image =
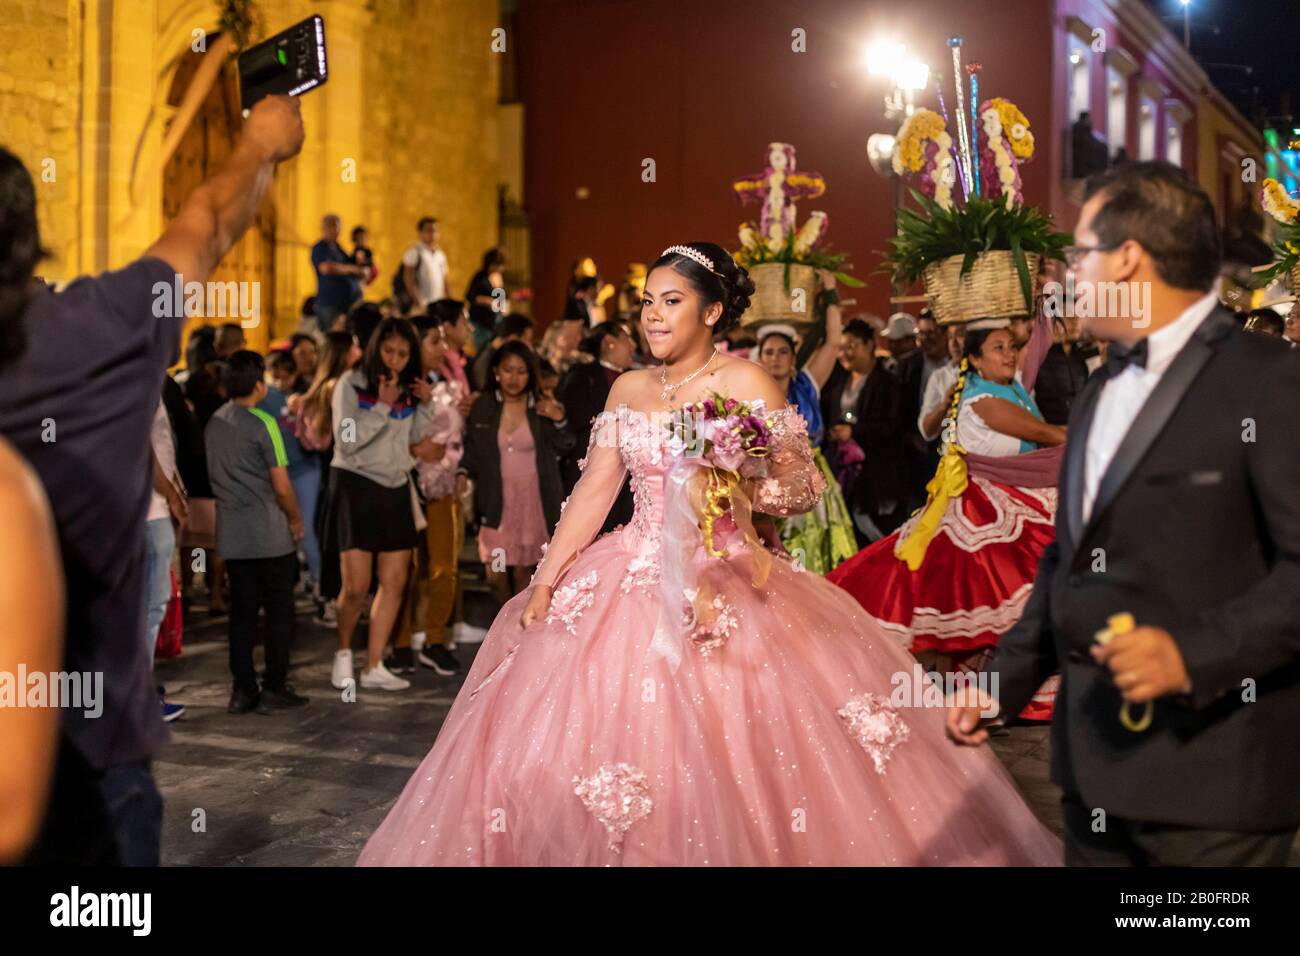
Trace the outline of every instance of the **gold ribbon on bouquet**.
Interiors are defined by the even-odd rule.
[[[678,462],[666,476],[664,492],[664,516],[661,541],[660,614],[646,657],[651,662],[663,658],[674,672],[682,659],[686,632],[697,623],[711,619],[714,590],[698,575],[694,557],[701,543],[710,557],[727,557],[728,551],[718,548],[713,531],[716,521],[730,509],[738,531],[749,547],[752,556],[751,583],[761,588],[767,581],[774,559],[759,539],[752,520],[752,504],[740,474]],[[687,604],[692,612],[682,617]]]
[[[716,547],[714,535],[715,522],[730,511],[740,535],[749,547],[753,561],[751,580],[754,587],[762,587],[767,581],[774,559],[763,544],[752,523],[753,504],[744,488],[744,481],[738,472],[715,468],[701,468],[687,483],[687,490],[699,518],[699,526],[706,551],[711,557],[720,558],[729,556],[727,549]]]

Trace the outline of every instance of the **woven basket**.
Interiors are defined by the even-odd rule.
[[[965,277],[960,276],[963,256],[954,256],[932,263],[923,271],[923,280],[935,320],[941,324],[961,323],[976,319],[1028,314],[1018,272],[1011,252],[1003,250],[981,253]],[[1037,273],[1041,256],[1028,252],[1025,257],[1029,274],[1032,278]]]
[[[814,304],[818,291],[818,283],[815,268],[805,265],[790,265],[789,270],[789,290],[785,284],[785,263],[765,263],[751,267],[748,272],[756,287],[750,306],[740,319],[743,326],[757,326],[775,322],[787,323],[803,329],[811,325],[814,317]],[[804,311],[795,311],[792,304],[798,290],[803,290],[802,305]]]
[[[1300,261],[1289,270],[1289,275],[1291,290],[1294,296],[1300,298]]]

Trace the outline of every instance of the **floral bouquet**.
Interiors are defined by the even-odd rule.
[[[1300,202],[1290,196],[1280,182],[1269,177],[1264,182],[1261,194],[1263,208],[1278,224],[1274,250],[1275,262],[1260,276],[1267,284],[1284,275],[1290,275],[1293,291],[1300,296]]]
[[[725,556],[727,552],[714,546],[715,521],[729,511],[742,531],[752,532],[752,506],[742,488],[742,482],[766,476],[772,437],[766,418],[764,402],[745,402],[713,392],[709,397],[685,405],[670,416],[667,426],[669,434],[666,442],[669,453],[680,461],[697,469],[688,486],[691,498],[698,501],[698,524],[709,554],[715,557]]]
[[[671,461],[665,479],[660,581],[661,600],[660,618],[649,652],[651,658],[664,657],[675,669],[687,637],[706,654],[736,623],[710,582],[706,563],[696,560],[702,541],[707,558],[726,558],[729,552],[715,543],[715,523],[728,515],[751,555],[751,583],[758,588],[765,584],[774,560],[753,526],[753,504],[746,489],[749,482],[768,477],[773,438],[764,401],[744,402],[715,392],[700,400],[687,404],[667,417],[665,448]]]

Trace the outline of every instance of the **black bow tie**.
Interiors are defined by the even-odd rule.
[[[1108,348],[1106,365],[1111,377],[1116,376],[1125,370],[1129,365],[1135,365],[1142,369],[1146,367],[1148,356],[1148,340],[1144,338],[1131,347],[1126,347],[1117,342],[1111,342]]]

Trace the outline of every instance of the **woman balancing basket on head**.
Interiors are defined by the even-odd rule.
[[[899,282],[923,281],[940,324],[966,323],[964,353],[945,421],[940,465],[927,487],[928,502],[897,530],[835,569],[827,578],[851,593],[884,630],[901,640],[924,664],[942,670],[979,671],[1000,638],[1022,615],[1043,551],[1053,542],[1059,465],[1066,430],[1045,423],[1031,395],[1036,373],[1051,343],[1049,322],[1039,314],[1024,356],[1019,357],[1008,328],[1010,316],[1032,313],[1032,276],[1043,256],[1059,259],[1068,237],[1053,230],[1050,220],[1020,203],[1018,175],[1008,176],[986,146],[983,196],[975,191],[973,166],[968,173],[961,151],[954,159],[941,116],[922,110],[905,125],[899,137],[900,155],[925,158],[926,165],[916,169],[902,161],[902,172],[924,172],[920,202],[927,216],[903,209],[889,264]],[[1021,716],[1030,719],[1050,719],[1058,678],[1050,678]],[[1002,135],[997,154],[1016,155],[1001,126],[1006,110],[993,101],[985,107],[984,133]],[[1027,124],[1015,109],[1017,131],[1028,137]],[[964,205],[952,201],[957,182],[965,192]]]

